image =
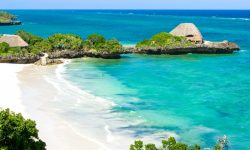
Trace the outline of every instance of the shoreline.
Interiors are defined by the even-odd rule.
[[[16,87],[15,95],[11,89],[6,89],[6,93],[10,93],[18,97],[13,102],[6,106],[13,111],[22,113],[24,117],[36,121],[37,127],[39,131],[39,136],[46,144],[48,150],[60,149],[63,150],[68,150],[72,149],[77,150],[85,149],[94,150],[125,150],[129,149],[129,145],[134,141],[136,137],[131,136],[135,131],[128,129],[122,129],[130,126],[131,125],[135,125],[138,123],[128,122],[119,117],[119,114],[113,113],[111,109],[115,104],[111,101],[92,95],[72,84],[70,82],[63,78],[62,74],[65,64],[70,63],[71,60],[64,60],[64,64],[49,66],[21,65],[5,64],[6,69],[11,67],[9,66],[18,66],[10,71],[13,75],[11,80],[16,81],[11,86],[11,88]],[[147,141],[155,141],[154,137],[145,136],[142,140]],[[9,72],[1,76],[2,78],[9,75]],[[172,135],[169,133],[162,133],[165,135]],[[5,106],[0,103],[1,107]]]
[[[62,77],[61,73],[65,64],[69,63],[71,61],[65,60],[63,64],[50,66],[38,66],[32,65],[23,68],[23,70],[18,73],[17,76],[20,81],[19,86],[21,90],[21,94],[20,98],[25,111],[30,119],[36,121],[39,132],[39,136],[47,145],[47,150],[52,150],[56,149],[67,150],[71,149],[78,150],[84,149],[97,150],[114,150],[118,149],[125,150],[129,149],[129,145],[133,140],[128,133],[123,134],[119,133],[113,133],[112,129],[118,127],[123,126],[124,122],[120,119],[116,118],[115,114],[110,113],[110,109],[114,104],[110,101],[90,94],[73,85]],[[77,116],[80,112],[81,116]],[[104,117],[111,117],[108,119]]]
[[[36,73],[39,69],[43,69],[52,71],[60,66],[39,67],[34,65],[8,64],[0,64],[0,69],[6,71],[0,74],[0,89],[2,92],[0,96],[0,103],[1,109],[9,109],[17,113],[21,113],[24,117],[36,121],[37,127],[39,131],[39,136],[42,140],[46,142],[46,148],[50,150],[59,149],[63,150],[76,149],[74,150],[85,148],[90,149],[105,150],[109,150],[106,148],[99,142],[87,137],[83,137],[82,135],[77,133],[71,126],[62,120],[61,120],[54,114],[48,112],[42,107],[43,103],[42,104],[40,100],[44,98],[50,100],[51,94],[48,94],[48,92],[56,91],[52,85],[44,80],[43,79],[44,85],[39,86],[47,86],[46,93],[35,93],[39,95],[31,95],[25,96],[28,92],[34,93],[34,91],[28,90],[26,88],[30,89],[33,84],[39,88],[35,90],[41,90],[37,84],[37,80],[43,76]],[[47,97],[40,97],[44,94]],[[31,99],[35,97],[38,99]]]
[[[47,69],[51,74],[58,66],[39,67],[39,66],[30,65],[30,66],[23,68],[23,70],[18,73],[17,76],[20,81],[19,85],[21,90],[21,94],[20,98],[23,106],[30,119],[36,121],[38,130],[39,130],[39,135],[42,140],[46,142],[46,148],[49,150],[59,149],[64,150],[74,149],[76,150],[84,148],[91,149],[101,149],[105,150],[98,144],[94,141],[80,135],[71,127],[65,122],[58,117],[55,113],[50,111],[50,108],[47,108],[49,101],[53,101],[55,97],[53,92],[58,92],[53,85],[52,85],[45,80],[44,77],[47,73],[46,72]]]

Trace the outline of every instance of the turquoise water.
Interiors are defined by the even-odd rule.
[[[226,39],[238,43],[241,47],[242,51],[228,55],[197,55],[191,54],[187,55],[171,56],[165,55],[159,56],[133,55],[123,55],[121,60],[85,59],[78,59],[65,66],[66,70],[63,74],[66,79],[82,89],[92,94],[106,99],[117,104],[111,108],[111,113],[118,113],[119,117],[131,123],[118,129],[112,128],[113,133],[119,130],[131,130],[131,136],[135,139],[147,136],[154,136],[156,139],[166,137],[165,133],[171,133],[178,137],[179,140],[194,143],[201,143],[203,147],[208,147],[215,144],[218,137],[227,135],[230,141],[231,149],[240,150],[250,149],[250,75],[250,11],[136,11],[101,11],[97,10],[93,11],[77,11],[71,10],[51,11],[14,11],[23,22],[23,26],[0,27],[0,33],[13,33],[17,30],[24,29],[45,37],[56,32],[73,33],[79,34],[84,38],[89,34],[94,32],[103,34],[108,38],[115,37],[120,40],[125,44],[133,44],[142,39],[148,38],[154,34],[163,31],[169,31],[179,23],[184,22],[193,22],[199,27],[205,39],[215,41],[220,41]]]

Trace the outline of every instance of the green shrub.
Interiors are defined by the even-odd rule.
[[[156,148],[155,144],[146,144],[145,146],[145,150],[157,150],[157,148]]]
[[[144,40],[140,42],[137,43],[136,47],[141,48],[153,47],[158,48],[168,48],[179,47],[183,47],[192,46],[193,44],[184,37],[174,36],[166,32],[162,32],[155,35],[150,39],[148,40]]]
[[[71,34],[55,34],[51,36],[48,39],[49,41],[52,45],[53,49],[60,50],[67,49],[74,50],[78,50],[82,49],[83,43],[83,41],[80,36],[75,35]]]
[[[115,39],[107,40],[101,35],[95,34],[91,34],[91,36],[90,34],[85,42],[84,40],[84,48],[88,50],[93,50],[99,52],[115,53],[120,51],[122,49],[122,45],[120,44],[118,40]]]
[[[114,53],[118,52],[122,49],[122,45],[115,39],[110,40],[105,41],[105,43],[104,43],[98,47],[97,46],[97,51],[102,52]]]
[[[16,35],[18,35],[31,46],[38,42],[40,42],[44,39],[40,37],[28,32],[24,31],[18,31],[17,30]]]
[[[143,142],[139,140],[138,140],[134,142],[135,143],[130,145],[130,150],[143,150]]]
[[[102,46],[105,42],[106,41],[104,37],[102,35],[96,34],[92,34],[90,35],[89,35],[86,41],[89,47],[87,48],[92,49],[97,49]]]
[[[10,47],[8,43],[2,42],[4,43],[0,43],[0,56],[4,56],[15,55],[24,55],[28,53],[29,53],[27,49],[26,48],[16,47]]]
[[[8,52],[7,55],[26,55],[24,54],[28,53],[28,50],[24,48],[18,47],[11,47]]]
[[[187,144],[179,142],[176,142],[175,138],[174,137],[170,137],[166,140],[162,140],[162,144],[161,147],[158,148],[154,145],[156,144],[146,144],[144,145],[143,141],[137,140],[132,144],[130,146],[130,150],[199,150],[201,149],[199,145],[191,146],[190,146]],[[220,146],[216,145],[214,148],[214,150],[222,150]]]
[[[8,52],[10,48],[8,43],[2,42],[4,43],[0,43],[0,54],[4,53],[8,53]]]
[[[33,121],[29,119],[24,119],[22,115],[12,112],[8,109],[0,111],[0,149],[19,150],[45,150],[46,145],[38,136],[38,131],[36,128],[36,123]]]
[[[30,46],[30,52],[36,54],[38,54],[42,52],[52,52],[53,48],[51,43],[47,40],[44,40],[36,43],[32,46]]]
[[[145,47],[149,47],[151,43],[151,41],[149,40],[144,40],[142,41],[137,43],[136,47],[141,47],[141,48]]]

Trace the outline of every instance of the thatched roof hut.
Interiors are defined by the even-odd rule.
[[[4,42],[8,43],[10,47],[25,47],[29,45],[19,36],[17,35],[4,35],[0,37],[0,43],[2,43]]]
[[[199,44],[203,43],[203,39],[202,35],[197,27],[192,23],[184,23],[180,24],[174,29],[170,32],[173,35],[177,36],[181,36],[185,37],[189,40],[197,44]]]

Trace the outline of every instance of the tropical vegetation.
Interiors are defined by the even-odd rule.
[[[0,111],[0,149],[3,150],[45,150],[46,148],[46,144],[39,138],[38,133],[38,128],[37,130],[35,121],[29,119],[25,119],[21,114],[17,114],[7,109],[4,110]]]
[[[71,34],[63,34],[59,33],[61,34],[55,34],[51,36],[48,37],[48,41],[51,43],[53,51],[58,50],[63,50],[67,49],[72,50],[82,50],[83,41],[80,36],[75,35]]]
[[[122,45],[116,39],[106,40],[102,35],[96,34],[89,35],[86,40],[83,40],[80,36],[72,34],[64,34],[60,33],[49,36],[47,39],[37,36],[29,32],[21,31],[17,31],[15,35],[19,35],[24,41],[28,43],[29,47],[11,47],[6,43],[0,43],[0,56],[7,56],[11,55],[11,56],[15,55],[15,56],[19,55],[23,56],[32,55],[37,55],[41,54],[45,52],[49,53],[52,52],[65,50],[76,51],[81,51],[99,53],[119,53],[122,49]]]
[[[182,47],[183,48],[188,47],[194,45],[184,37],[176,36],[166,32],[162,32],[155,35],[149,39],[148,39],[141,41],[138,43],[136,45],[137,48],[170,48]]]
[[[34,54],[29,52],[28,49],[19,47],[10,47],[8,43],[2,42],[4,43],[0,43],[0,56],[23,56],[30,55],[34,55]]]
[[[158,147],[154,144],[144,144],[144,142],[140,140],[136,140],[133,144],[130,145],[130,150],[201,150],[201,147],[198,145],[190,146],[187,144],[179,142],[178,143],[174,137],[170,137],[166,140],[162,140],[162,145],[159,147]],[[214,150],[221,150],[225,147],[228,147],[228,141],[225,139],[221,140],[219,140],[219,144],[217,144],[214,146]]]
[[[122,46],[116,39],[106,40],[103,36],[96,34],[91,34],[91,36],[90,34],[85,42],[84,40],[84,45],[87,50],[96,51],[96,52],[100,52],[115,53],[120,51],[121,49],[122,51]]]

